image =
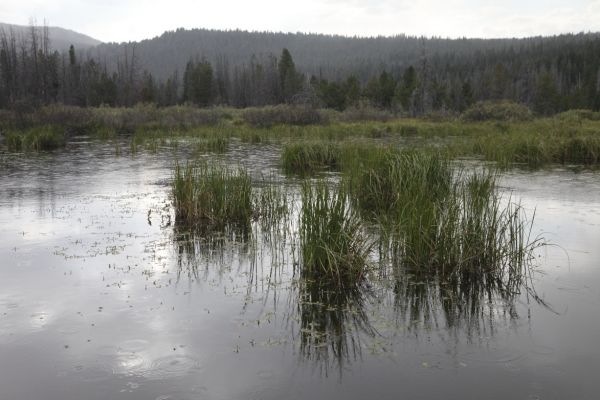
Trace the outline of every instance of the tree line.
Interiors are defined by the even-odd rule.
[[[364,65],[357,65],[355,70],[345,65],[342,74],[331,74],[331,65],[310,73],[297,67],[291,52],[284,47],[278,55],[270,53],[250,56],[245,62],[231,61],[227,54],[218,54],[211,59],[199,55],[189,58],[183,71],[174,70],[166,78],[154,76],[140,59],[138,43],[119,45],[120,55],[110,61],[98,59],[71,46],[65,54],[50,50],[50,40],[47,27],[31,26],[26,35],[0,30],[0,108],[31,107],[54,103],[81,106],[131,106],[137,103],[152,103],[163,106],[187,103],[203,107],[218,106],[248,107],[290,103],[343,110],[349,107],[368,105],[407,115],[417,116],[433,112],[459,113],[477,101],[506,99],[528,105],[538,113],[544,115],[575,108],[600,109],[600,36],[593,34],[571,35],[520,42],[520,46],[508,46],[506,42],[492,42],[475,52],[429,52],[427,40],[421,39],[420,55],[407,65],[384,61],[368,75],[364,75]]]

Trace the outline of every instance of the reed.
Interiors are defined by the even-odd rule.
[[[526,265],[532,250],[539,242],[535,240],[531,241],[529,235],[531,224],[520,205],[500,196],[496,187],[496,175],[491,172],[474,173],[469,175],[454,167],[447,156],[433,152],[414,151],[397,154],[389,154],[373,161],[370,167],[356,170],[355,175],[346,178],[355,203],[365,217],[380,224],[382,241],[393,257],[395,265],[415,271],[425,271],[438,274],[446,279],[465,273],[479,275],[488,273],[503,280],[508,272],[520,273]]]
[[[193,165],[188,163],[184,168],[178,164],[175,167],[172,189],[176,219],[176,223],[190,226],[208,228],[223,228],[229,225],[236,225],[242,227],[249,227],[253,213],[251,180],[247,173],[242,170],[233,170],[227,167],[211,166],[204,164]]]
[[[542,133],[532,133],[515,132],[504,135],[485,135],[463,144],[463,154],[472,154],[481,155],[484,159],[497,162],[499,166],[506,167],[517,165],[523,165],[528,167],[537,168],[550,164],[577,164],[591,166],[600,165],[600,135],[591,133],[575,132],[570,134],[566,132],[540,134]]]
[[[200,141],[196,146],[196,151],[201,152],[226,153],[229,148],[229,139],[226,137],[212,137],[214,138],[209,138],[205,140]]]
[[[264,229],[274,227],[281,224],[287,224],[293,205],[293,201],[283,182],[279,182],[272,176],[262,179],[258,188],[254,192],[254,214],[259,220]]]
[[[320,282],[326,285],[332,285],[337,288],[352,288],[361,282],[365,275],[369,254],[372,244],[363,229],[360,217],[350,205],[349,197],[341,187],[332,188],[327,183],[320,181],[313,184],[307,180],[302,187],[302,203],[299,227],[300,232],[301,266],[300,274],[303,279]]]
[[[65,146],[66,143],[64,130],[52,125],[41,125],[21,132],[11,131],[7,132],[5,140],[8,151],[16,152],[25,151],[31,151],[36,152],[48,150],[54,150]]]
[[[281,160],[284,171],[289,174],[295,174],[304,175],[328,168],[335,170],[339,168],[340,156],[340,146],[334,143],[320,142],[299,142],[286,145],[283,150]]]

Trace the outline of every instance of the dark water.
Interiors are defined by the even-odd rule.
[[[536,270],[527,289],[514,299],[495,292],[446,292],[432,284],[410,279],[372,278],[368,290],[355,296],[315,293],[297,282],[293,272],[295,248],[285,229],[273,238],[254,226],[253,239],[241,241],[231,238],[186,241],[173,228],[168,185],[175,156],[169,151],[116,158],[112,146],[81,142],[57,153],[24,157],[2,156],[0,174],[0,400],[59,399],[277,399],[290,398],[367,399],[598,399],[600,363],[600,173],[557,170],[531,173],[513,172],[502,177],[503,188],[536,215],[533,235],[541,234],[554,245],[539,250]],[[252,170],[255,176],[277,173],[277,153],[272,147],[237,147],[225,157]],[[545,303],[535,301],[536,293]]]

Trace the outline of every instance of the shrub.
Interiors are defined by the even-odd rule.
[[[512,122],[521,121],[528,121],[534,118],[531,111],[527,106],[506,100],[502,100],[500,101],[484,101],[476,103],[468,109],[461,115],[461,119],[468,122],[485,121],[491,120],[496,121],[508,121]]]
[[[339,116],[340,121],[345,122],[377,121],[384,122],[390,121],[394,117],[390,112],[369,106],[360,106],[358,107],[354,107],[348,108],[342,112]]]
[[[242,115],[243,120],[250,126],[264,128],[282,124],[291,125],[298,125],[302,126],[306,125],[323,124],[328,122],[327,118],[317,110],[309,107],[284,105],[270,106],[260,108],[254,108],[245,110]]]

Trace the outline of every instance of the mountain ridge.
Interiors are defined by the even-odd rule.
[[[54,50],[61,52],[67,51],[71,45],[80,50],[85,50],[103,43],[103,42],[88,35],[69,29],[57,26],[47,26],[50,39],[50,47]],[[31,26],[12,24],[0,22],[0,34],[3,30],[7,35],[11,31],[19,35],[29,35]],[[35,28],[40,29],[44,27],[36,25]]]

